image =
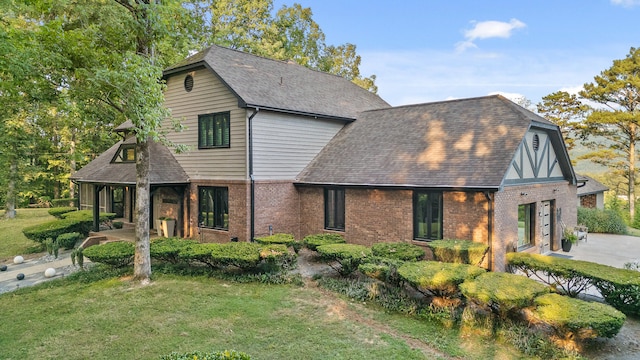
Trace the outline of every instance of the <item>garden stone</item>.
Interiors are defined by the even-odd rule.
[[[0,271],[5,271],[7,270],[7,266],[6,265],[2,265],[1,267],[0,265]]]
[[[22,280],[26,277],[25,276],[23,273],[19,273],[19,275],[18,273],[16,277],[17,279],[18,280]]]
[[[22,256],[18,255],[19,256],[14,257],[14,264],[22,264],[24,262],[24,258]]]
[[[53,268],[47,268],[44,273],[44,275],[46,278],[50,278],[55,276],[56,274],[56,270]]]

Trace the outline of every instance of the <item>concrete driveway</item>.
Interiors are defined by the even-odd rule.
[[[570,252],[556,251],[554,253],[560,255],[564,255],[571,259],[588,261],[620,268],[623,268],[625,263],[640,260],[640,237],[624,235],[601,234],[597,233],[589,233],[586,241],[581,241],[573,245]]]

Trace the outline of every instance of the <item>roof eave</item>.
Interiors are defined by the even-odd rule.
[[[409,184],[385,184],[363,183],[351,183],[329,182],[294,181],[294,185],[303,186],[335,186],[355,188],[373,188],[396,189],[430,189],[439,190],[462,191],[490,191],[495,192],[499,190],[499,186],[487,185],[489,186],[470,186],[448,185],[431,185]]]
[[[347,123],[354,122],[356,118],[347,117],[307,112],[295,110],[279,108],[272,107],[255,104],[251,104],[244,102],[239,102],[239,107],[244,108],[249,108],[263,110],[271,111],[290,114],[318,118],[341,121]]]

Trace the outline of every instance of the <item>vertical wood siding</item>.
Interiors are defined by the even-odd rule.
[[[310,118],[264,111],[260,111],[253,120],[254,162],[254,175],[257,180],[279,180],[294,179],[304,168],[336,134],[344,126],[342,122]]]
[[[187,92],[184,88],[184,80],[187,74],[183,73],[171,76],[167,81],[167,87],[165,91],[165,104],[172,112],[173,118],[181,120],[186,129],[179,133],[173,132],[170,120],[165,121],[163,127],[169,132],[167,138],[177,144],[189,145],[190,150],[181,154],[175,154],[176,159],[180,163],[191,179],[216,179],[239,180],[247,179],[246,144],[246,110],[238,107],[238,101],[234,94],[229,91],[209,69],[202,69],[188,73],[194,76],[193,91]],[[198,115],[230,111],[230,148],[198,149]]]

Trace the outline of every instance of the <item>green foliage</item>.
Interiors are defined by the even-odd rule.
[[[197,351],[184,353],[180,353],[174,352],[167,355],[162,356],[160,360],[249,360],[252,358],[250,356],[244,353],[240,352],[226,350],[219,352],[203,352]]]
[[[536,281],[523,276],[508,273],[486,272],[471,280],[467,280],[459,286],[461,292],[466,298],[471,300],[478,304],[486,306],[499,314],[504,318],[508,311],[515,309],[521,309],[531,305],[536,297],[549,292],[549,287],[542,284]]]
[[[83,235],[77,232],[73,232],[69,233],[65,233],[58,236],[56,240],[59,244],[62,247],[66,249],[70,249],[74,248],[76,243],[81,239],[83,238]]]
[[[264,237],[258,237],[254,238],[255,242],[266,245],[271,244],[282,244],[288,247],[292,247],[296,253],[301,248],[302,244],[295,240],[294,236],[290,234],[279,233]]]
[[[68,212],[61,215],[62,218],[67,220],[71,219],[79,221],[88,221],[93,222],[93,214],[92,210],[77,210],[79,211]],[[99,221],[104,222],[112,220],[117,216],[115,213],[108,213],[100,212],[99,215]]]
[[[609,209],[604,210],[580,207],[578,207],[578,223],[588,227],[590,232],[599,233],[622,234],[626,234],[627,232],[626,225],[623,219],[616,211]]]
[[[150,255],[152,259],[175,264],[180,261],[180,251],[187,247],[197,244],[197,241],[173,237],[169,238],[159,238],[151,240],[150,245]]]
[[[93,262],[106,264],[115,267],[124,267],[130,265],[134,259],[135,246],[132,242],[122,241],[115,241],[99,245],[95,245],[83,250],[83,255]]]
[[[285,244],[271,243],[273,244],[265,244],[261,246],[260,253],[260,258],[271,267],[271,272],[283,270],[289,270],[295,268],[296,265],[297,255],[290,252]]]
[[[53,199],[50,201],[52,208],[68,207],[77,208],[77,206],[78,200],[74,198],[61,198],[59,199]]]
[[[61,220],[54,220],[40,224],[26,227],[22,230],[24,235],[31,240],[43,243],[48,238],[55,239],[62,234],[66,233],[77,232],[85,236],[90,232],[92,221],[72,219],[63,219]]]
[[[566,227],[563,231],[562,239],[571,243],[572,244],[576,244],[578,240],[578,236],[575,232],[575,229],[568,227]]]
[[[230,242],[232,243],[220,244],[213,244],[216,246],[212,246],[212,257],[218,266],[235,266],[239,268],[256,268],[260,260],[260,251],[262,247],[260,244],[245,242]]]
[[[484,257],[488,250],[488,246],[483,244],[474,242],[467,240],[458,240],[452,239],[450,240],[438,240],[432,241],[427,244],[431,249],[434,256],[434,260],[451,263],[456,263],[476,265],[480,265],[483,261]]]
[[[570,334],[581,340],[602,337],[612,338],[617,334],[623,325],[626,318],[624,314],[610,306],[594,302],[588,302],[563,296],[556,294],[546,294],[535,299],[536,308],[532,313],[534,317],[543,322],[549,324],[563,336]]]
[[[339,263],[340,267],[333,267],[343,276],[347,276],[357,270],[359,265],[372,256],[371,248],[362,245],[337,243],[318,246],[316,249],[323,260],[330,262],[335,261]],[[330,263],[332,267],[334,266]]]
[[[112,224],[114,229],[122,229],[124,225],[125,224],[121,221],[114,221]]]
[[[374,256],[407,261],[417,261],[423,258],[426,252],[419,246],[404,242],[383,242],[374,244],[371,249]]]
[[[77,208],[73,207],[56,207],[48,209],[48,213],[51,215],[61,219],[63,218],[62,215],[73,211],[77,211]]]
[[[306,236],[303,240],[303,244],[308,248],[315,251],[317,250],[317,247],[324,245],[333,244],[346,243],[345,239],[341,235],[335,234],[331,234],[327,233],[325,234],[320,234],[310,235]]]
[[[458,285],[468,279],[472,279],[484,273],[485,270],[477,266],[465,264],[447,263],[432,261],[421,261],[417,262],[408,262],[402,265],[398,270],[398,275],[409,284],[422,293],[430,293],[438,296],[451,297],[458,294]]]

